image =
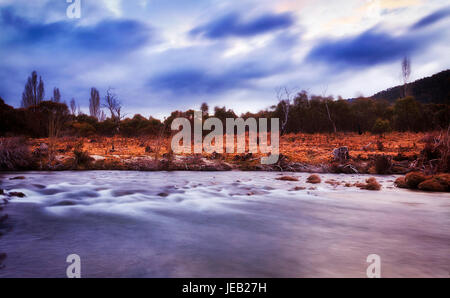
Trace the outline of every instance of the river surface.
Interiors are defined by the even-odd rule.
[[[279,173],[255,172],[148,172],[89,171],[85,172],[33,172],[0,174],[0,188],[26,193],[26,198],[14,198],[0,213],[9,215],[2,228],[4,234],[0,239],[0,252],[8,253],[0,273],[0,277],[66,277],[66,257],[72,253],[81,256],[81,277],[366,277],[368,254],[380,255],[382,277],[450,277],[450,194],[417,192],[393,188],[394,176],[376,177],[383,186],[382,191],[369,191],[323,183],[329,179],[348,182],[364,181],[369,175],[322,175],[322,184],[312,185],[305,182],[308,174],[291,174],[299,178],[299,182],[278,181]],[[25,176],[25,180],[9,180],[17,175]],[[304,186],[305,190],[293,190],[297,186]]]

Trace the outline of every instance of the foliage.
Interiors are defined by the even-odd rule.
[[[382,135],[392,130],[391,129],[391,128],[389,120],[385,120],[380,118],[377,118],[374,125],[372,129],[372,132],[377,134]]]
[[[28,145],[24,138],[2,138],[0,141],[0,170],[14,170],[29,169],[32,162],[31,156]]]
[[[84,143],[81,142],[77,143],[73,151],[74,157],[74,165],[75,167],[84,166],[86,167],[90,165],[93,160],[87,151],[83,150],[83,144]]]

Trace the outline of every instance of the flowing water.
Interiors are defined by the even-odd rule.
[[[309,190],[313,185],[305,183],[307,174],[295,173],[300,182],[278,181],[279,173],[255,172],[139,172],[90,171],[86,172],[48,172],[5,173],[0,175],[0,188],[26,193],[26,198],[14,198],[0,213],[10,215],[1,228],[4,234],[0,239],[0,252],[8,253],[0,273],[0,277],[66,277],[66,257],[72,253],[81,256],[81,277],[366,277],[367,255],[377,254],[381,257],[381,277],[450,277],[450,194],[416,192],[393,188],[394,176],[376,177],[383,186],[382,191],[368,191],[322,183]],[[323,181],[330,179],[349,182],[363,181],[369,176],[359,175],[328,175],[321,175]],[[9,180],[16,175],[25,175],[25,180]],[[305,186],[305,190],[293,190],[297,186]]]

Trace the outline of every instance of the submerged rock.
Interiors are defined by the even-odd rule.
[[[6,214],[0,217],[0,223],[2,223],[8,219],[8,214]]]
[[[11,197],[17,197],[22,198],[26,196],[24,193],[20,192],[10,192],[8,195]]]
[[[296,191],[305,190],[306,188],[307,187],[297,186],[295,187],[291,190]]]
[[[375,190],[377,191],[381,189],[381,184],[376,180],[377,179],[373,177],[366,179],[366,184],[360,183],[356,185],[361,189],[370,190]]]
[[[314,174],[312,175],[311,175],[307,178],[307,182],[313,184],[317,184],[321,183],[321,179],[318,175]]]
[[[291,176],[284,176],[276,178],[276,180],[287,181],[299,181],[299,179],[295,177]]]
[[[408,186],[405,180],[405,177],[400,177],[396,179],[394,183],[398,188],[408,188]]]
[[[53,206],[72,206],[76,205],[76,203],[72,201],[66,200],[62,201],[61,201],[52,205]]]
[[[25,176],[15,176],[17,177],[13,177],[8,180],[22,180],[26,179]]]

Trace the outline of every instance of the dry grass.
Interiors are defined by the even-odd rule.
[[[31,156],[28,145],[25,139],[21,138],[0,138],[0,170],[16,170],[25,169],[30,166],[31,162]]]
[[[377,155],[389,155],[394,156],[401,155],[405,158],[410,158],[419,155],[425,144],[418,142],[426,135],[422,133],[403,133],[394,132],[385,135],[382,140],[383,146],[376,145],[380,142],[380,136],[369,134],[359,135],[355,133],[317,134],[288,134],[280,137],[280,153],[291,161],[304,163],[313,165],[326,164],[330,162],[332,158],[331,153],[333,149],[342,146],[347,146],[353,159],[367,160]],[[111,138],[105,137],[77,138],[70,137],[59,139],[55,149],[58,154],[66,154],[67,148],[74,147],[78,142],[83,141],[83,150],[89,152],[90,155],[97,155],[112,159],[117,158],[149,157],[157,158],[169,153],[170,145],[169,138],[162,139],[154,138],[125,138],[119,137]],[[42,143],[48,143],[48,139],[32,139],[30,142],[35,149]],[[223,154],[224,161],[232,161],[237,154]],[[259,162],[260,154],[253,154],[253,159]],[[112,151],[112,144],[114,144],[114,151]]]

